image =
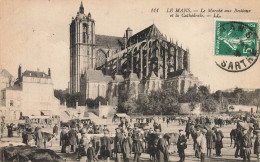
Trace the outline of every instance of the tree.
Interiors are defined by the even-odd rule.
[[[86,99],[86,105],[90,108],[94,108],[95,104],[94,100],[90,98]]]
[[[241,88],[236,87],[234,91],[234,95],[236,96],[236,104],[240,104],[240,99],[243,92],[243,89]]]
[[[63,104],[65,102],[66,98],[66,96],[65,91],[61,90],[54,90],[54,96],[58,99],[60,100],[60,104]]]
[[[212,97],[207,99],[203,102],[202,101],[202,106],[201,110],[208,113],[212,112],[216,112],[217,110],[218,105],[217,101],[213,98]]]
[[[118,109],[117,111],[121,113],[125,113],[129,114],[133,113],[136,109],[137,108],[133,106],[138,106],[134,103],[136,102],[134,95],[135,97],[135,87],[132,85],[129,86],[131,87],[127,90],[123,89],[120,90],[120,94],[118,100]]]
[[[102,96],[98,96],[94,101],[94,103],[96,107],[100,105],[98,104],[101,103],[101,105],[106,105],[107,104],[107,100],[103,97]]]
[[[190,102],[189,106],[190,110],[191,113],[196,107],[196,102]]]

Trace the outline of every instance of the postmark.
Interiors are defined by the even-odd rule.
[[[216,57],[216,62],[217,66],[226,71],[231,72],[241,72],[246,70],[253,66],[258,59],[259,54],[258,28],[258,21],[235,21],[219,20],[215,20],[215,35],[214,54]]]

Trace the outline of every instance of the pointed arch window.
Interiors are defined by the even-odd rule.
[[[86,42],[87,28],[88,28],[87,24],[83,24],[83,43],[87,43]]]

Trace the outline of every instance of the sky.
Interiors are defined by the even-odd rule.
[[[191,8],[192,10],[211,9],[250,9],[251,13],[242,13],[222,14],[222,19],[243,20],[252,20],[259,21],[260,16],[260,12],[257,8],[260,4],[258,0],[253,0],[248,3],[241,0],[198,1],[176,0],[154,1],[156,0],[127,0],[123,1],[119,0],[82,0],[86,15],[89,11],[96,22],[96,34],[101,34],[115,36],[123,36],[125,30],[129,27],[133,30],[133,34],[149,26],[154,23],[161,32],[167,35],[168,40],[171,38],[181,44],[184,49],[189,48],[191,56],[191,72],[200,79],[205,85],[209,85],[212,91],[237,87],[246,88],[260,88],[260,61],[244,72],[236,73],[227,72],[216,66],[214,52],[214,17],[204,18],[171,18],[167,12],[167,8]],[[80,5],[81,0],[0,0],[0,63],[2,68],[6,69],[17,78],[17,70],[19,65],[22,64],[22,71],[39,69],[47,73],[49,67],[50,68],[55,89],[63,89],[67,88],[69,77],[69,26],[73,17],[75,17]],[[159,8],[159,13],[154,13],[150,12],[152,8]]]

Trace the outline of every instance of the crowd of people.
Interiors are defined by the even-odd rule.
[[[131,156],[133,155],[134,161],[140,161],[142,153],[146,153],[150,155],[150,160],[160,162],[169,161],[170,154],[169,150],[171,146],[176,147],[181,162],[185,161],[185,151],[188,146],[188,140],[191,143],[194,151],[194,156],[198,158],[203,162],[206,158],[211,158],[214,156],[219,157],[223,156],[221,151],[224,146],[224,142],[223,141],[224,135],[221,129],[228,124],[235,124],[236,128],[231,130],[230,134],[231,140],[231,146],[233,140],[235,149],[234,156],[236,158],[243,158],[244,161],[251,161],[251,150],[257,155],[258,161],[260,157],[260,127],[258,121],[252,117],[248,118],[231,118],[229,119],[206,117],[201,116],[193,119],[189,117],[183,118],[172,118],[162,117],[159,123],[158,120],[139,118],[134,122],[131,120],[122,119],[120,124],[116,127],[115,131],[110,132],[107,125],[98,125],[94,122],[89,120],[69,123],[69,127],[61,127],[57,124],[54,125],[52,135],[48,137],[42,130],[40,126],[35,128],[27,126],[22,129],[22,133],[23,143],[30,145],[30,141],[34,138],[35,144],[38,148],[46,148],[46,138],[60,140],[61,153],[75,153],[78,160],[85,161],[93,161],[104,160],[109,161],[113,159],[116,161],[130,161]],[[185,124],[183,129],[179,129],[179,133],[168,132],[164,134],[160,123],[166,123],[168,124],[175,121],[182,125]],[[5,126],[1,122],[1,137],[6,126],[8,132],[8,137],[12,137],[14,125],[10,124]],[[152,128],[148,129],[143,129],[140,124],[141,123],[152,124]]]

